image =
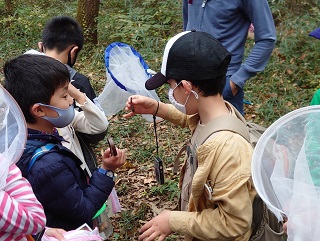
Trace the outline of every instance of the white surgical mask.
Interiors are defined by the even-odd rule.
[[[69,108],[65,109],[58,108],[50,105],[46,105],[44,104],[38,103],[39,105],[47,107],[57,112],[58,113],[58,117],[54,118],[46,116],[41,117],[51,122],[54,126],[60,128],[64,127],[68,125],[72,122],[73,119],[75,114],[74,110],[74,106],[72,104]]]
[[[196,99],[198,99],[199,98],[197,93],[193,90],[190,91],[192,92],[188,95],[188,96],[184,104],[180,104],[174,97],[173,92],[175,90],[181,82],[179,82],[179,84],[176,84],[176,87],[172,89],[170,87],[168,94],[169,101],[170,101],[173,106],[183,113],[186,114],[186,105],[190,96],[191,93],[193,93],[194,94]],[[189,82],[188,84],[190,85]]]

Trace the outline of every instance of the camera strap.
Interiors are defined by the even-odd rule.
[[[161,185],[164,184],[164,174],[163,165],[163,161],[159,156],[158,140],[156,126],[156,117],[157,116],[153,115],[154,124],[154,128],[156,143],[156,148],[157,154],[154,158],[154,162],[155,174],[157,182]]]
[[[158,112],[160,103],[159,102],[158,100],[157,102],[157,108],[154,114],[153,115],[154,133],[155,132],[156,148],[156,152],[157,156],[159,156],[159,152],[158,148],[159,150],[158,140],[156,126],[156,116]]]
[[[158,157],[159,155],[159,151],[158,148],[159,150],[158,140],[156,126],[156,117],[154,114],[153,117],[154,130],[156,143],[156,153]]]

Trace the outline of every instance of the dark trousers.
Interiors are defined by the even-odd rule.
[[[223,91],[223,96],[225,100],[229,102],[243,115],[244,115],[243,104],[244,92],[242,88],[239,88],[237,93],[234,97],[233,95],[230,86],[230,76],[227,76],[226,79],[226,83],[225,87]]]

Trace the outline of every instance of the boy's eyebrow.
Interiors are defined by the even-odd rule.
[[[63,87],[62,88],[63,93],[64,92],[68,92],[68,85]]]

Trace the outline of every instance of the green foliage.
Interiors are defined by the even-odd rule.
[[[129,191],[130,187],[126,184],[121,184],[121,185],[118,189],[117,194],[120,196],[124,196],[129,194]]]
[[[246,118],[263,125],[268,126],[280,117],[292,110],[308,105],[315,90],[319,88],[320,66],[318,62],[320,41],[308,36],[313,29],[317,28],[320,16],[319,0],[312,4],[308,1],[299,1],[299,6],[290,6],[292,0],[270,0],[269,3],[273,13],[277,30],[277,40],[276,47],[265,70],[247,82],[245,86],[245,99],[251,101],[254,105],[245,105]],[[156,71],[160,69],[164,46],[169,38],[182,30],[182,16],[181,1],[153,0],[112,0],[101,1],[98,23],[98,36],[99,42],[97,46],[84,45],[75,67],[90,78],[93,86],[97,93],[101,92],[106,82],[106,72],[104,60],[104,50],[110,43],[118,41],[127,43],[134,47],[144,58],[150,67]],[[32,48],[36,49],[44,25],[51,17],[64,14],[76,17],[77,0],[41,0],[37,1],[25,0],[20,0],[13,15],[4,15],[4,2],[0,1],[0,63],[2,67],[5,61]],[[108,117],[110,123],[107,136],[112,136],[117,147],[122,148],[127,148],[127,160],[141,171],[149,174],[151,169],[153,156],[157,155],[153,125],[139,116],[126,120],[122,118],[123,111],[112,117]],[[170,169],[177,153],[186,138],[190,137],[189,131],[163,121],[157,124],[157,128],[159,144],[159,155],[164,159],[166,168]],[[133,206],[122,211],[115,225],[119,223],[120,229],[113,234],[113,240],[137,240],[129,238],[136,237],[137,230],[141,227],[139,220],[149,220],[147,213],[151,211],[142,199],[137,208]],[[178,195],[177,177],[172,175],[167,170],[165,184],[160,186],[146,185],[144,195],[145,199],[158,197],[174,200]],[[127,200],[133,199],[131,182],[120,182],[116,189],[120,197],[125,197],[124,206]],[[167,103],[167,87],[163,86],[157,90],[160,99]],[[247,41],[246,56],[254,45],[253,40]],[[106,149],[107,145],[105,140],[99,143],[96,150]],[[167,240],[178,240],[177,236],[171,235]]]
[[[37,44],[41,39],[41,32],[47,20],[54,16],[66,14],[67,15],[73,16],[73,12],[76,6],[76,1],[71,2],[65,1],[32,1],[18,1],[17,8],[13,15],[1,15],[0,22],[0,26],[1,30],[0,35],[1,42],[0,47],[0,65],[2,66],[5,60],[19,55],[32,48],[37,49]]]
[[[144,1],[117,1],[116,3],[112,1],[105,1],[100,9],[106,9],[105,17],[99,17],[99,29],[104,30],[99,32],[99,40],[101,44],[106,46],[113,42],[123,42],[132,45],[145,59],[151,67],[157,69],[160,65],[159,56],[163,51],[164,46],[168,38],[177,32],[182,30],[182,16],[180,3],[177,1],[165,1],[148,0]]]
[[[320,67],[318,63],[319,51],[319,40],[308,36],[311,31],[318,27],[317,23],[320,16],[319,4],[311,5],[305,2],[301,6],[299,13],[292,11],[288,11],[288,5],[286,2],[272,1],[271,5],[277,29],[277,42],[273,53],[265,70],[247,82],[245,88],[245,98],[252,102],[255,106],[246,106],[246,113],[258,123],[268,126],[280,117],[292,110],[309,105],[310,101],[315,90],[320,87],[319,80]],[[247,54],[253,44],[252,40],[247,43]]]
[[[175,198],[177,198],[179,193],[179,189],[177,184],[177,180],[173,179],[167,179],[169,180],[165,180],[165,184],[161,185],[158,185],[151,188],[149,193],[150,195],[161,196],[168,196],[170,201],[171,201]]]
[[[318,84],[314,77],[311,74],[319,71],[319,66],[315,65],[314,61],[320,56],[317,54],[319,45],[318,40],[308,36],[309,33],[314,29],[318,27],[317,23],[312,21],[312,18],[316,19],[320,18],[319,9],[311,8],[309,12],[300,16],[291,16],[290,19],[294,20],[287,23],[282,23],[278,26],[281,32],[278,36],[277,48],[275,52],[280,60],[275,62],[280,63],[279,70],[283,70],[279,74],[286,77],[291,83],[295,83],[304,88],[317,88]],[[305,76],[310,76],[312,79],[306,79]]]
[[[114,240],[130,240],[129,238],[134,237],[135,227],[139,220],[145,220],[148,208],[148,206],[147,205],[142,203],[137,211],[132,211],[126,210],[121,212],[121,216],[120,223],[121,230],[124,230],[124,234],[119,234],[115,233],[114,235],[116,239]]]

